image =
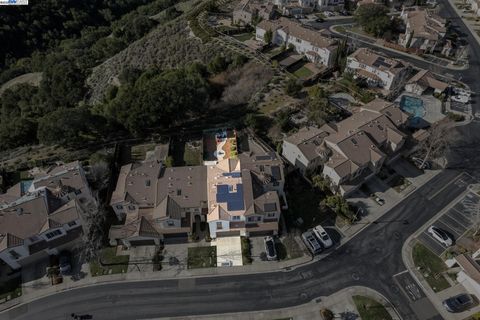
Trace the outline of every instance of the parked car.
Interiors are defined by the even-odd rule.
[[[275,242],[273,238],[274,237],[268,236],[264,238],[265,249],[266,251],[267,260],[272,261],[277,260],[277,255],[275,246]]]
[[[324,248],[328,248],[332,246],[333,245],[333,241],[325,230],[321,225],[319,225],[314,228],[313,227],[313,232],[316,237],[323,246]]]
[[[449,312],[456,313],[465,311],[472,308],[473,307],[479,303],[475,300],[474,300],[472,296],[468,294],[461,294],[454,296],[447,299],[443,301],[443,305],[446,309]]]
[[[464,95],[458,95],[456,96],[452,96],[451,99],[456,102],[465,103],[467,103],[469,101],[469,97]]]
[[[318,254],[322,252],[322,248],[319,242],[314,235],[311,229],[302,234],[302,239],[309,250],[313,255],[314,255]]]
[[[437,227],[433,226],[432,226],[428,229],[428,233],[432,235],[432,237],[447,247],[451,246],[453,243],[453,241],[451,237],[443,230]]]
[[[59,256],[59,269],[61,274],[64,275],[65,275],[71,272],[72,267],[71,266],[71,253],[68,251],[62,251]]]
[[[385,204],[385,200],[375,195],[374,194],[374,198],[375,202],[381,206],[383,206]]]

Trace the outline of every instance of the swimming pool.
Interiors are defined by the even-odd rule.
[[[406,95],[401,96],[400,106],[401,110],[402,110],[410,114],[415,118],[422,118],[425,114],[425,109],[422,100],[418,98]]]

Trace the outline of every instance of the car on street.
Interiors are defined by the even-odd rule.
[[[322,252],[322,247],[317,239],[314,234],[312,230],[308,230],[302,234],[302,239],[309,250],[312,254],[313,256]]]
[[[264,241],[267,259],[268,261],[272,261],[277,260],[277,254],[275,246],[275,242],[273,238],[274,237],[268,236],[266,237],[264,237]]]
[[[313,227],[313,232],[316,237],[323,246],[325,248],[329,248],[333,245],[333,241],[325,230],[321,225],[319,225],[314,228]]]
[[[429,227],[428,232],[433,238],[442,244],[447,247],[450,247],[453,243],[453,241],[451,237],[443,230],[433,225]]]
[[[68,251],[62,251],[59,256],[59,269],[61,274],[64,275],[68,274],[70,273],[72,269],[71,264],[71,253]]]
[[[469,294],[461,294],[454,296],[447,299],[443,301],[443,305],[448,312],[457,313],[465,311],[470,309],[478,304],[478,302]]]

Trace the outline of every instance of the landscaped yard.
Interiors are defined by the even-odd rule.
[[[247,40],[249,40],[253,38],[253,34],[251,33],[241,33],[243,34],[239,34],[232,36],[236,39],[243,42]]]
[[[128,268],[129,259],[129,255],[116,255],[116,247],[109,247],[101,250],[99,253],[98,261],[90,262],[90,268],[92,276],[97,276],[109,274],[126,273]],[[99,262],[102,261],[103,265]]]
[[[149,151],[153,151],[155,148],[155,144],[151,143],[149,144],[144,144],[132,146],[131,151],[131,159],[135,161],[141,161],[145,160],[146,154]]]
[[[202,165],[202,146],[201,141],[193,141],[191,142],[187,142],[185,145],[184,156],[183,158],[186,166]]]
[[[293,235],[288,235],[288,236],[284,238],[279,240],[276,244],[277,255],[278,255],[279,260],[292,259],[298,258],[302,256],[303,255],[303,251],[302,250],[295,239]]]
[[[447,281],[442,273],[446,271],[447,267],[441,258],[440,258],[422,244],[416,243],[413,249],[413,260],[415,265],[419,270],[432,289],[436,292],[438,292],[450,287],[449,281]]]
[[[384,306],[375,300],[368,297],[362,296],[357,296],[352,297],[358,311],[362,320],[388,320],[392,318]]]
[[[321,210],[319,204],[325,195],[313,188],[297,174],[288,175],[286,185],[285,183],[288,206],[289,208],[284,216],[288,227],[292,227],[293,226],[303,230],[313,227],[330,218],[329,213]]]
[[[241,237],[241,243],[242,257],[242,261],[243,265],[251,264],[252,262],[251,254],[250,241],[247,237]]]
[[[6,302],[7,301],[14,298],[18,297],[22,295],[21,282],[21,277],[17,277],[17,278],[12,279],[2,283],[0,287],[0,303],[4,302],[4,298]]]
[[[314,74],[313,73],[310,69],[309,69],[304,66],[302,66],[302,67],[296,70],[293,74],[297,77],[301,79],[307,79]]]
[[[407,179],[404,177],[400,175],[398,175],[391,179],[389,183],[388,183],[390,187],[392,187],[395,191],[399,193],[406,189],[407,187],[411,185],[411,182]]]
[[[187,263],[188,269],[198,268],[202,268],[217,267],[217,255],[216,246],[206,246],[204,247],[192,247],[188,248],[188,259]]]

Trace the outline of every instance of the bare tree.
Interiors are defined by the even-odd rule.
[[[94,260],[97,256],[98,252],[102,247],[106,236],[106,220],[107,212],[104,207],[99,207],[94,203],[92,202],[87,204],[85,211],[84,209],[83,220],[84,231],[83,238],[83,245],[81,253],[86,261],[90,261]]]
[[[422,153],[422,162],[420,168],[424,168],[426,162],[435,159],[442,157],[445,155],[454,139],[455,135],[454,135],[449,122],[433,125],[428,131],[428,137],[419,143],[419,149],[421,155]]]

